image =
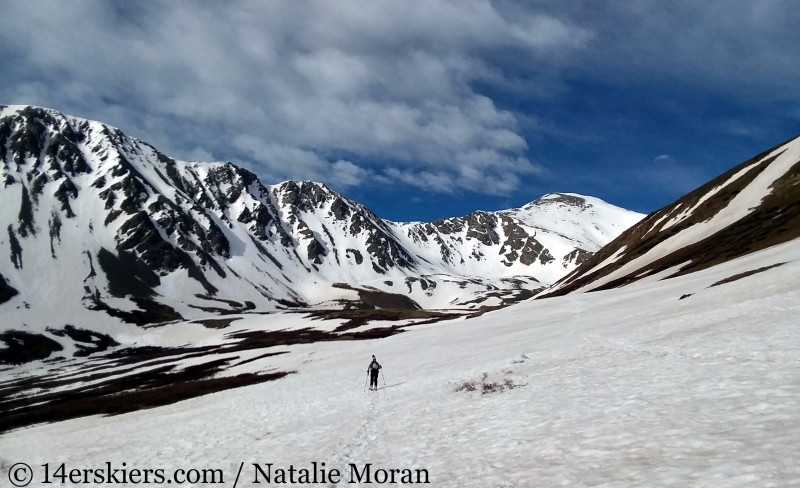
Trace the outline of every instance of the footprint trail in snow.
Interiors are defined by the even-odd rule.
[[[330,483],[327,487],[332,488],[349,484],[350,478],[350,472],[349,465],[352,463],[361,466],[358,462],[368,445],[375,438],[374,431],[375,419],[377,415],[376,404],[379,403],[379,396],[375,391],[371,395],[368,403],[364,410],[364,420],[352,440],[344,448],[335,459],[331,467],[338,467],[341,478],[338,483]]]

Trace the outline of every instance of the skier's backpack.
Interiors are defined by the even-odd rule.
[[[381,367],[380,366],[377,362],[373,361],[371,367],[373,370],[377,370]]]

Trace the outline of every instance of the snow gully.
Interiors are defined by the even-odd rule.
[[[253,484],[333,484],[340,483],[411,484],[430,484],[428,469],[393,469],[375,468],[370,462],[360,466],[352,463],[348,464],[349,476],[342,480],[343,476],[339,469],[325,469],[325,463],[312,462],[308,468],[300,468],[290,465],[286,468],[275,467],[272,463],[258,464],[253,463],[254,473]]]

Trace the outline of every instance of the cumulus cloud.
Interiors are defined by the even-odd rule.
[[[732,0],[667,4],[653,0],[513,3],[501,0],[441,0],[374,2],[310,0],[293,2],[105,2],[97,0],[5,2],[0,22],[0,66],[4,75],[0,96],[2,103],[32,103],[111,123],[179,158],[211,157],[236,161],[253,169],[267,182],[291,178],[320,180],[343,187],[374,183],[398,182],[439,192],[470,191],[499,194],[517,189],[526,178],[542,174],[519,123],[525,118],[530,126],[549,127],[547,121],[537,124],[535,113],[516,113],[513,106],[499,104],[496,93],[518,98],[556,96],[577,79],[635,82],[657,79],[686,84],[695,83],[740,95],[769,92],[779,98],[799,98],[800,64],[796,30],[798,11],[789,0],[761,1]]]
[[[203,3],[176,2],[124,4],[83,0],[75,3],[45,2],[8,4],[0,26],[4,54],[14,67],[14,75],[0,94],[14,103],[37,103],[112,123],[181,157],[214,156],[246,163],[267,179],[296,178],[323,180],[350,187],[372,180],[395,180],[443,192],[461,188],[491,192],[514,187],[531,166],[523,155],[529,147],[518,129],[515,115],[474,90],[470,83],[497,75],[490,54],[512,48],[538,57],[576,49],[591,37],[587,30],[541,13],[508,16],[488,1],[361,2]]]

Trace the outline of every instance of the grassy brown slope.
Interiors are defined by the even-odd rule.
[[[659,244],[688,228],[711,218],[723,209],[773,161],[777,156],[758,162],[770,153],[795,139],[794,138],[770,149],[733,168],[669,205],[651,214],[603,248],[561,281],[564,286],[557,290],[543,294],[539,298],[564,295],[586,286],[622,267],[627,263],[645,254]],[[772,192],[747,216],[707,238],[678,250],[631,273],[595,289],[600,290],[623,286],[649,275],[683,264],[679,271],[671,276],[677,276],[700,270],[800,237],[800,160],[771,186]],[[707,194],[750,165],[755,165],[744,174],[704,202],[684,220],[663,231],[653,228],[657,221],[659,226],[693,207]],[[623,252],[617,260],[591,273],[587,273],[623,248]]]
[[[159,370],[138,374],[120,381],[104,383],[95,388],[67,392],[52,401],[42,404],[24,406],[5,413],[0,421],[0,433],[18,428],[40,423],[60,421],[93,415],[116,415],[165,405],[229,389],[276,380],[291,373],[281,372],[259,374],[249,373],[228,377],[209,377],[216,369],[203,364],[177,373],[169,373]]]
[[[709,288],[718,286],[729,283],[734,282],[739,280],[756,274],[761,273],[766,271],[786,264],[785,262],[779,263],[740,273],[734,275],[724,279],[716,282],[710,285]]]

